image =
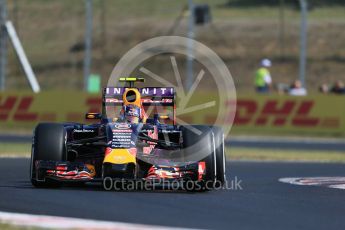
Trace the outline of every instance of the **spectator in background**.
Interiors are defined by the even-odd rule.
[[[345,87],[343,82],[339,80],[338,81],[337,80],[332,88],[331,88],[330,92],[336,94],[345,94]]]
[[[296,96],[303,96],[307,95],[307,91],[302,85],[301,81],[297,80],[295,80],[293,84],[291,86],[289,92],[288,90],[289,95]]]
[[[329,88],[327,84],[322,84],[319,88],[319,92],[323,94],[328,94],[329,92]]]
[[[259,93],[269,93],[271,88],[272,82],[271,76],[269,70],[272,64],[270,60],[268,59],[265,59],[261,60],[261,67],[256,71],[255,78],[255,83],[256,91]]]

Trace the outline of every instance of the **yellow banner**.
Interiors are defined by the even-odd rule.
[[[266,96],[251,95],[249,96],[238,96],[237,103],[237,109],[233,128],[231,132],[239,134],[286,134],[340,136],[345,135],[345,97],[329,95],[323,95],[303,97],[279,96],[278,95]],[[101,104],[101,95],[92,95],[80,92],[43,92],[39,94],[9,92],[0,94],[0,130],[17,129],[32,129],[37,123],[49,121],[54,122],[86,122],[84,118],[86,112],[100,112]],[[184,120],[191,123],[211,124],[215,119],[217,113],[217,109],[209,109],[182,116]],[[222,106],[231,106],[232,102],[230,101]],[[209,93],[198,97],[209,97]]]

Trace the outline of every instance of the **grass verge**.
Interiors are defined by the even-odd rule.
[[[38,230],[39,228],[30,227],[14,226],[16,225],[4,224],[0,223],[0,229],[3,230]]]
[[[29,157],[31,153],[31,143],[0,143],[0,157]],[[2,229],[1,227],[0,229]]]
[[[268,149],[250,148],[227,148],[226,152],[228,159],[233,160],[244,160],[267,161],[294,161],[299,162],[297,161],[305,162],[303,161],[314,162],[320,162],[345,163],[345,152],[337,151],[333,151],[297,150]]]
[[[345,151],[335,151],[295,150],[273,149],[249,148],[240,148],[238,147],[234,148],[226,148],[227,160],[243,160],[266,161],[297,161],[324,162],[345,163]],[[0,157],[30,157],[31,147],[31,143],[0,143]]]

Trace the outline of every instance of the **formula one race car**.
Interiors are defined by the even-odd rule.
[[[88,182],[103,182],[111,180],[116,182],[140,181],[151,182],[155,185],[164,185],[175,181],[183,188],[190,190],[196,190],[205,191],[224,184],[226,180],[225,175],[224,137],[222,129],[218,127],[201,125],[176,125],[175,89],[168,87],[154,87],[138,88],[134,87],[134,82],[143,82],[144,78],[120,78],[120,82],[124,82],[124,87],[108,87],[103,90],[102,101],[102,113],[86,113],[86,119],[98,120],[98,123],[89,125],[76,123],[41,123],[36,126],[33,138],[31,159],[30,176],[32,184],[37,187],[48,187],[73,182],[79,183]]]

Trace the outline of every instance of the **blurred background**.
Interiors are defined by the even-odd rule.
[[[253,73],[259,65],[261,59],[267,57],[273,61],[271,72],[275,82],[290,84],[298,76],[300,48],[300,6],[298,0],[272,0],[268,1],[256,0],[194,0],[194,4],[208,4],[211,22],[195,25],[195,39],[203,43],[215,51],[229,67],[239,92],[247,92],[253,90]],[[85,47],[86,13],[85,0],[70,1],[66,0],[7,0],[7,17],[12,21],[34,71],[43,90],[60,89],[83,89],[83,63]],[[165,35],[188,36],[188,1],[182,0],[171,1],[167,0],[152,0],[148,1],[132,0],[92,0],[92,57],[91,72],[102,76],[102,83],[106,82],[113,67],[122,55],[135,45],[149,38]],[[308,10],[308,46],[307,85],[310,92],[316,93],[321,83],[331,83],[344,78],[345,44],[344,18],[345,14],[344,2],[339,0],[310,0]],[[21,90],[30,89],[24,76],[13,49],[9,49],[6,84],[6,90]]]
[[[290,140],[307,138],[318,144],[325,144],[325,149],[329,148],[330,138],[340,146],[334,151],[342,151],[341,139],[345,133],[344,80],[345,82],[345,3],[341,0],[180,0],[153,0],[147,1],[133,0],[1,0],[2,11],[1,54],[2,90],[0,96],[0,132],[4,134],[22,135],[25,140],[37,122],[48,121],[83,121],[84,112],[97,110],[99,103],[99,91],[107,82],[113,67],[124,54],[138,43],[158,36],[173,35],[191,37],[212,49],[221,57],[228,67],[234,80],[238,95],[236,117],[232,133],[235,147],[249,146],[260,147],[259,143],[267,141],[269,147],[275,148],[270,141],[272,136]],[[42,91],[38,94],[33,93],[17,54],[12,45],[6,20],[11,21]],[[171,64],[162,58],[158,58],[149,65],[152,72],[158,73],[168,79],[172,76]],[[267,67],[272,81],[264,93],[257,91],[257,71]],[[188,117],[191,123],[208,123],[214,120],[212,111],[204,111]],[[213,93],[208,80],[200,82],[198,98],[207,97]],[[178,57],[179,68],[184,81],[187,75],[186,61]],[[234,157],[242,158],[251,157],[243,152]],[[266,66],[262,64],[262,59],[267,59],[271,65]],[[198,72],[198,65],[194,65],[194,74]],[[3,138],[3,147],[10,138]],[[314,149],[320,149],[317,144]]]

